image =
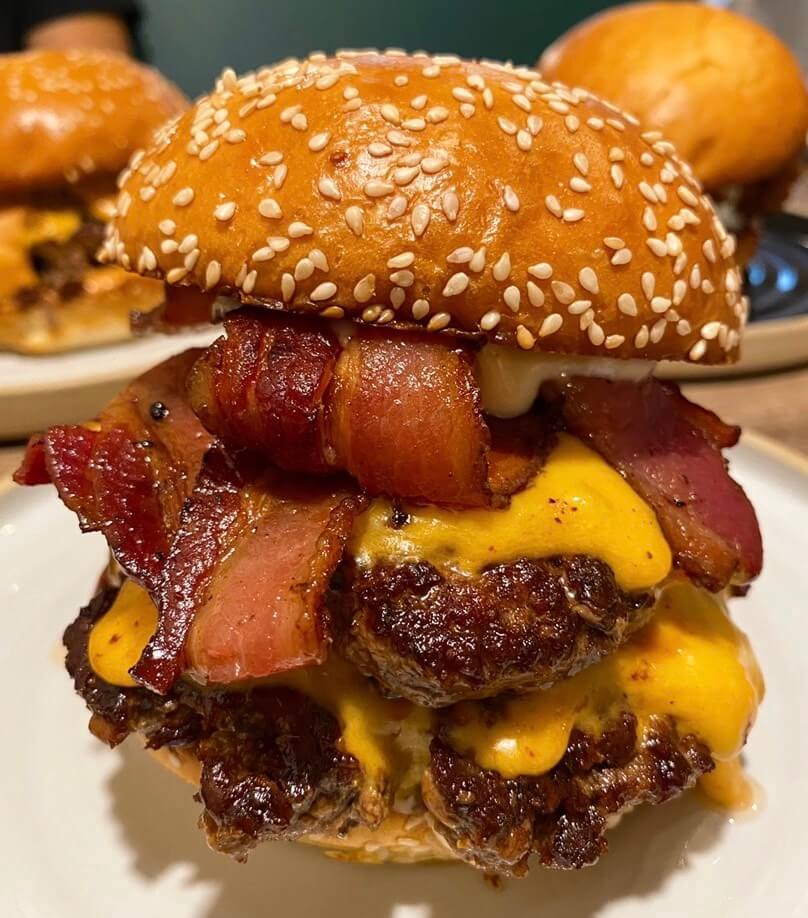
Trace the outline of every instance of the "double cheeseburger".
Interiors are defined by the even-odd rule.
[[[693,2],[652,2],[625,5],[588,19],[563,36],[544,53],[539,64],[545,77],[601,93],[637,115],[646,126],[661,130],[689,162],[718,206],[724,224],[739,236],[739,260],[744,263],[753,254],[762,217],[780,210],[791,186],[801,172],[808,121],[808,95],[800,64],[788,48],[773,34],[754,21],[728,10]]]
[[[223,318],[224,334],[211,347],[177,356],[135,381],[94,422],[55,428],[32,440],[17,478],[23,484],[53,483],[84,529],[102,531],[114,556],[97,595],[65,632],[68,670],[92,713],[91,731],[113,747],[132,734],[198,789],[202,826],[212,847],[240,858],[266,840],[300,840],[361,860],[459,859],[491,873],[521,875],[531,860],[558,869],[591,865],[606,849],[605,832],[627,809],[668,800],[698,783],[723,800],[738,795],[740,754],[763,691],[747,638],[728,619],[723,596],[744,590],[762,566],[755,512],[722,457],[740,433],[652,376],[659,358],[720,363],[736,359],[745,310],[729,238],[693,175],[668,142],[588,92],[549,85],[534,70],[443,57],[362,52],[290,62],[238,78],[226,70],[213,91],[129,163],[104,251],[110,262],[167,283],[164,315]]]
[[[162,298],[159,284],[129,275],[116,266],[102,266],[95,260],[117,193],[115,178],[136,149],[150,142],[152,131],[187,105],[182,94],[155,72],[118,54],[82,51],[36,51],[0,56],[0,349],[39,355],[118,340],[129,336],[129,311],[151,310]],[[148,177],[155,191],[171,178],[168,171]]]

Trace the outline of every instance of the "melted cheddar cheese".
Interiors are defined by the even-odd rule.
[[[573,677],[545,690],[507,699],[494,719],[488,706],[472,701],[453,708],[448,739],[457,749],[472,756],[483,767],[496,770],[507,777],[542,774],[558,764],[566,749],[574,726],[596,736],[620,712],[631,712],[638,718],[640,733],[658,716],[672,716],[681,735],[693,733],[706,743],[717,763],[716,771],[701,780],[703,792],[720,805],[741,808],[751,803],[750,790],[740,770],[738,756],[764,693],[763,681],[746,636],[728,619],[721,599],[682,581],[664,587],[650,622],[616,652]],[[341,725],[343,749],[357,758],[368,777],[380,783],[390,781],[399,800],[414,794],[429,760],[428,747],[437,713],[401,700],[384,700],[368,680],[339,658],[333,657],[326,665],[285,673],[265,682],[288,686],[306,694],[334,715]],[[93,625],[88,654],[94,671],[109,683],[128,687],[134,684],[128,672],[140,655],[156,625],[156,611],[146,591],[128,580],[110,610]]]
[[[158,613],[147,592],[133,581],[126,580],[111,607],[94,625],[90,633],[88,648],[89,661],[94,672],[107,682],[121,687],[133,687],[137,685],[128,672],[138,660],[157,626]]]
[[[433,506],[404,508],[410,519],[398,529],[391,526],[392,506],[388,500],[376,499],[358,521],[350,548],[361,567],[383,562],[402,563],[427,560],[437,567],[472,576],[491,564],[513,561],[521,557],[534,558],[585,553],[609,564],[619,585],[626,590],[648,589],[665,579],[671,568],[671,552],[652,510],[600,456],[569,434],[561,434],[543,469],[527,488],[513,496],[508,509],[451,510]]]
[[[73,210],[52,211],[18,206],[0,210],[0,295],[9,295],[21,288],[37,283],[38,279],[31,263],[29,251],[32,246],[45,241],[65,242],[73,236],[81,224],[80,214]]]
[[[640,732],[657,716],[672,716],[681,735],[694,734],[704,741],[717,761],[731,761],[741,750],[763,695],[763,681],[746,636],[731,623],[719,598],[685,583],[676,583],[664,588],[650,622],[619,650],[575,676],[543,691],[520,696],[505,702],[499,716],[491,722],[479,705],[467,703],[456,707],[458,723],[450,730],[450,740],[457,749],[472,754],[478,763],[507,777],[542,774],[557,765],[565,752],[572,729],[576,726],[595,736],[616,713],[627,711],[637,716]]]

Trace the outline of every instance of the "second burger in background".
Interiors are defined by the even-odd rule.
[[[780,209],[800,171],[808,122],[808,97],[799,62],[779,39],[756,22],[734,13],[697,3],[661,2],[626,5],[589,19],[567,33],[543,53],[539,66],[545,77],[600,93],[635,114],[647,128],[656,128],[673,143],[715,201],[726,227],[738,236],[738,261],[746,263],[756,248],[760,218]]]
[[[32,354],[49,353],[119,340],[129,336],[129,311],[151,309],[163,298],[160,284],[126,274],[120,267],[100,265],[95,259],[116,195],[116,176],[137,149],[149,144],[154,129],[187,106],[183,95],[159,74],[122,55],[93,51],[36,51],[0,57],[0,349]],[[172,177],[170,167],[151,176],[144,199]]]

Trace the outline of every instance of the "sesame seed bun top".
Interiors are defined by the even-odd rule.
[[[568,32],[543,54],[540,64],[546,76],[589,88],[628,108],[646,124],[664,131],[709,190],[733,183],[745,184],[769,178],[791,162],[803,148],[808,127],[808,96],[798,60],[776,36],[746,17],[701,3],[666,2],[625,5],[591,18]]]
[[[644,133],[632,117],[586,93],[546,84],[535,71],[445,57],[361,52],[289,62],[238,78],[225,70],[214,91],[161,135],[148,151],[136,154],[122,177],[117,209],[102,255],[132,270],[273,308],[384,325],[473,334],[528,350],[586,355],[682,359],[716,363],[735,360],[746,308],[729,238],[689,170],[659,133]]]
[[[180,91],[154,71],[119,54],[83,51],[33,51],[0,56],[0,192],[12,193],[76,182],[91,174],[116,174],[123,167],[134,150],[150,141],[153,128],[188,106]]]

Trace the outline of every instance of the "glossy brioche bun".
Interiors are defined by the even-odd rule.
[[[528,350],[598,356],[683,359],[716,364],[735,360],[746,308],[729,238],[691,172],[659,133],[645,133],[629,115],[583,92],[548,86],[535,71],[445,57],[363,52],[288,62],[241,78],[226,70],[213,92],[167,130],[122,173],[117,212],[101,255],[134,271],[276,309],[436,331],[472,333]]]
[[[181,92],[153,70],[119,54],[94,51],[33,51],[0,56],[0,97],[3,103],[0,112],[0,193],[11,193],[75,182],[92,173],[117,174],[134,150],[149,142],[153,129],[188,106]]]
[[[733,12],[699,3],[661,2],[625,5],[596,16],[575,27],[546,51],[539,62],[546,75],[605,95],[669,136],[709,190],[735,183],[745,184],[767,179],[791,162],[804,146],[808,120],[808,97],[799,63],[786,46],[762,26]]]
[[[405,863],[410,864],[428,861],[444,861],[457,859],[448,845],[430,828],[425,813],[406,816],[398,813],[391,813],[376,830],[371,830],[362,826],[355,826],[344,835],[311,834],[300,838],[301,842],[323,848],[331,856],[344,860],[372,863]],[[196,788],[199,784],[200,765],[194,755],[186,749],[165,747],[158,750],[148,750],[160,764]]]

